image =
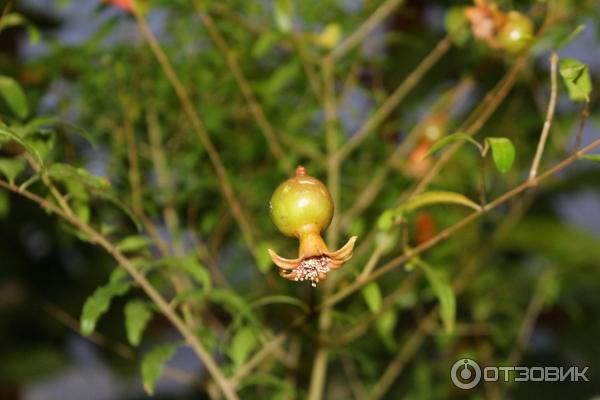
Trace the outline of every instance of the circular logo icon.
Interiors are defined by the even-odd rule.
[[[481,379],[481,370],[479,365],[472,359],[465,358],[456,361],[453,365],[451,371],[451,379],[454,385],[461,389],[470,389],[476,386]]]

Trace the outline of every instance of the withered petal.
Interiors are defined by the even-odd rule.
[[[290,259],[284,258],[280,256],[272,250],[268,248],[268,252],[274,264],[281,268],[285,270],[292,270],[298,267],[299,263],[302,261],[302,257],[295,259]]]
[[[352,236],[348,241],[343,247],[336,251],[332,252],[325,252],[324,254],[328,256],[333,261],[337,264],[338,262],[340,265],[348,261],[352,257],[353,253],[354,245],[357,239],[357,236]]]

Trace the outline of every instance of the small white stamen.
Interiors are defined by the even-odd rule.
[[[324,255],[323,256],[313,257],[307,258],[301,261],[297,268],[295,268],[294,272],[296,275],[296,280],[304,281],[305,280],[311,280],[311,286],[316,287],[316,283],[320,281],[319,277],[322,273],[324,275],[331,270],[329,266],[330,258]]]

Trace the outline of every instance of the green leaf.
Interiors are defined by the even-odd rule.
[[[278,67],[261,86],[261,93],[266,97],[277,95],[290,85],[298,75],[300,71],[300,66],[296,59],[292,59],[291,61]]]
[[[269,396],[269,399],[274,400],[280,400],[294,398],[299,398],[296,392],[295,386],[277,376],[265,374],[257,374],[255,373],[242,380],[239,385],[240,390],[255,386],[261,388],[270,387],[276,391],[276,394]]]
[[[515,158],[515,151],[514,147],[512,143],[509,139],[505,138],[485,138],[486,145],[491,147],[493,159],[496,167],[500,172],[504,173],[508,172],[511,168],[514,162]]]
[[[463,195],[458,193],[445,191],[430,191],[417,195],[403,203],[399,208],[407,212],[411,212],[422,207],[434,204],[459,204],[473,209],[478,211],[482,208],[477,204]]]
[[[148,237],[142,236],[129,236],[124,239],[117,244],[117,248],[122,252],[134,252],[143,250],[150,246],[152,242]]]
[[[563,47],[573,40],[576,37],[585,29],[585,25],[583,24],[579,24],[574,30],[570,32],[565,36],[560,39],[556,47],[557,50]]]
[[[19,158],[0,158],[0,173],[6,176],[6,177],[11,184],[13,184],[17,176],[25,169],[26,165],[26,160]]]
[[[585,159],[600,162],[600,155],[594,155],[596,154],[591,155],[587,154],[589,155],[583,155],[582,158]]]
[[[380,231],[387,232],[395,225],[399,224],[403,219],[405,214],[422,207],[440,203],[443,204],[459,204],[473,209],[478,211],[482,210],[480,206],[463,195],[458,193],[443,191],[430,191],[415,196],[409,199],[404,203],[394,209],[385,210],[380,216],[377,221],[377,225]],[[394,236],[390,236],[386,239],[394,240]],[[382,235],[381,239],[385,239]]]
[[[35,148],[25,141],[18,135],[0,122],[0,138],[4,138],[3,137],[16,142],[20,144],[28,153],[35,156],[39,162],[43,165],[43,161],[40,155]]]
[[[254,323],[259,323],[255,317],[254,314],[246,301],[236,294],[228,290],[213,288],[207,295],[208,299],[211,301],[221,305],[226,308],[230,315],[236,318],[244,317],[248,320]]]
[[[130,220],[134,223],[136,228],[138,232],[142,229],[141,223],[139,219],[128,206],[119,199],[116,194],[109,191],[103,191],[92,190],[93,195],[105,200],[114,205],[126,214]]]
[[[124,311],[127,336],[129,343],[134,346],[138,346],[141,341],[142,335],[148,323],[152,317],[152,309],[147,302],[140,300],[132,300],[126,304]]]
[[[0,76],[0,96],[4,98],[5,101],[15,115],[20,119],[25,119],[29,113],[27,99],[20,85],[12,78],[5,76]]]
[[[54,179],[64,182],[68,182],[70,180],[75,180],[85,187],[96,190],[104,190],[110,188],[110,182],[105,178],[92,175],[84,168],[78,168],[67,164],[59,163],[53,163],[46,171],[47,175]]]
[[[254,331],[251,327],[245,326],[238,330],[233,339],[228,352],[231,359],[236,367],[242,366],[254,349],[256,349],[259,343]]]
[[[291,32],[293,24],[293,5],[292,0],[274,0],[274,16],[277,28],[282,32],[286,33]]]
[[[252,308],[256,308],[261,307],[272,304],[287,304],[296,306],[306,313],[310,312],[309,311],[309,307],[298,298],[284,295],[272,295],[263,297],[251,303],[250,306]]]
[[[24,26],[27,30],[29,35],[30,43],[34,44],[38,43],[40,38],[40,33],[36,26],[30,22],[20,14],[16,13],[10,13],[6,15],[3,15],[0,21],[0,32],[8,27],[20,26]]]
[[[447,34],[453,34],[452,39],[455,45],[461,47],[465,45],[470,38],[470,33],[469,29],[466,29],[467,20],[466,20],[464,12],[465,7],[461,6],[454,6],[450,7],[446,13],[444,23]]]
[[[122,274],[119,270],[115,270],[111,276],[109,283],[96,289],[92,295],[88,298],[84,304],[80,320],[80,328],[82,335],[86,336],[90,334],[94,331],[98,319],[109,309],[111,301],[114,297],[124,295],[130,289],[131,284]]]
[[[266,31],[260,35],[253,46],[251,51],[252,57],[256,59],[260,59],[267,55],[268,52],[277,44],[280,39],[281,34],[273,31]]]
[[[362,293],[366,303],[367,303],[369,309],[372,313],[376,313],[380,311],[382,306],[382,297],[380,289],[376,282],[372,282],[367,285],[362,289]]]
[[[191,276],[197,283],[201,284],[203,288],[207,290],[211,290],[212,286],[211,279],[210,275],[208,271],[198,260],[194,255],[191,255],[186,257],[180,258],[173,258],[167,260],[173,265],[183,270]]]
[[[559,265],[567,265],[571,268],[582,267],[586,268],[597,264],[600,257],[600,239],[595,235],[583,229],[561,223],[559,219],[526,218],[518,223],[511,231],[510,238],[503,243],[503,249],[520,252],[529,257],[533,257],[544,262]],[[586,270],[585,276],[589,276],[592,270]]]
[[[402,216],[401,211],[395,210],[385,210],[380,216],[377,221],[377,225],[380,231],[387,231],[392,228],[393,225],[398,222],[398,221]]]
[[[592,87],[591,79],[589,69],[587,65],[573,58],[567,58],[560,61],[560,73],[567,88],[572,101],[589,101],[589,97]]]
[[[397,315],[396,311],[392,309],[393,310],[388,310],[380,315],[375,322],[375,327],[378,334],[381,338],[386,346],[390,351],[394,351],[396,344],[394,337],[394,329],[397,323]]]
[[[424,157],[425,158],[429,157],[430,155],[446,146],[451,143],[457,141],[465,141],[474,145],[478,150],[482,151],[482,145],[474,139],[469,135],[461,132],[449,135],[442,138],[432,145]]]
[[[164,369],[164,365],[175,353],[177,349],[177,345],[173,344],[164,344],[156,347],[144,355],[141,366],[144,390],[150,395],[154,395],[154,384],[163,373]]]
[[[273,263],[269,254],[267,250],[271,247],[268,242],[262,241],[257,244],[256,249],[257,262],[259,270],[263,273],[269,272],[273,268]]]
[[[440,313],[443,324],[447,333],[452,333],[454,330],[456,314],[456,299],[450,283],[444,271],[433,267],[419,259],[415,259],[415,261],[425,272],[427,279],[440,303]]]

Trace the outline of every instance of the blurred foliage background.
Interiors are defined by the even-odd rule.
[[[468,143],[449,155],[450,145],[422,160],[435,141],[468,128],[481,144],[487,136],[509,138],[517,152],[509,172],[499,173],[488,156],[484,161],[488,202],[526,180],[544,122],[550,93],[550,52],[557,49],[560,59],[575,58],[588,65],[593,87],[589,102],[573,102],[560,79],[556,111],[540,170],[550,167],[576,150],[583,110],[590,114],[581,131],[582,147],[599,138],[597,83],[600,72],[600,9],[597,2],[581,0],[497,1],[501,10],[517,10],[529,16],[539,33],[524,54],[511,55],[472,38],[469,24],[459,27],[465,1],[324,0],[320,1],[141,1],[134,13],[129,1],[25,1],[1,2],[0,73],[23,87],[25,106],[14,91],[1,102],[0,175],[56,205],[45,179],[53,179],[79,220],[93,227],[122,251],[185,320],[227,378],[235,375],[282,331],[285,339],[237,384],[239,398],[360,398],[590,398],[600,394],[600,185],[598,162],[583,159],[483,216],[407,264],[399,263],[383,278],[359,287],[330,310],[331,326],[322,330],[316,308],[331,295],[354,285],[366,265],[379,266],[428,241],[473,211],[445,200],[406,214],[398,225],[382,226],[382,215],[406,201],[416,188],[457,193],[479,204],[481,194],[481,155]],[[92,236],[4,187],[0,192],[0,399],[130,399],[147,397],[142,384],[158,398],[219,398],[219,390],[206,368],[140,287],[115,269],[119,264]],[[332,187],[337,213],[328,237],[331,248],[353,235],[360,236],[353,260],[317,289],[280,279],[265,249],[293,258],[298,243],[279,234],[268,217],[271,192],[300,165]],[[467,356],[485,365],[589,366],[587,383],[489,383],[467,392],[452,386],[449,373],[454,360]],[[328,61],[373,15],[378,16],[356,44]],[[147,45],[154,37],[172,64],[172,71],[157,62],[157,50]],[[215,153],[224,168],[236,200],[232,204],[223,175],[215,172]],[[315,372],[314,357],[327,348],[328,370]],[[331,149],[344,151],[338,172],[332,171]],[[199,116],[214,150],[200,136],[192,115]],[[443,318],[451,318],[455,326],[451,333],[436,313],[441,302]],[[328,89],[337,109],[333,120],[326,109]],[[489,118],[475,113],[480,106],[489,107]],[[319,393],[317,374],[325,378]],[[174,91],[172,72],[180,86]],[[147,368],[140,379],[140,362]]]

